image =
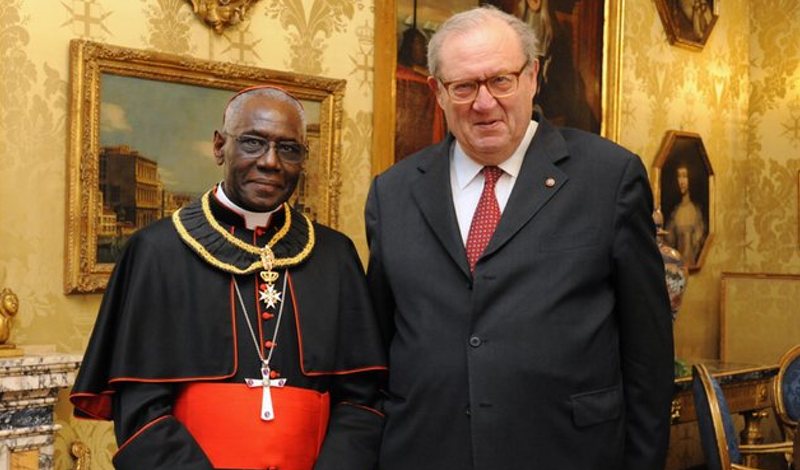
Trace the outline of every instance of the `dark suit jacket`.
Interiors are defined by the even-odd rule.
[[[662,470],[668,445],[670,404],[673,388],[673,351],[671,318],[662,262],[654,236],[652,197],[645,171],[639,157],[596,135],[569,129],[558,130],[543,120],[534,136],[494,237],[470,276],[451,196],[448,155],[453,136],[400,162],[373,181],[365,211],[370,254],[368,278],[377,311],[383,320],[390,361],[389,397],[384,407],[387,415],[379,470],[422,470],[609,469]],[[545,182],[550,177],[556,181],[550,188]]]

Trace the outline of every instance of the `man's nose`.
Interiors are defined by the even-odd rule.
[[[473,108],[477,110],[487,109],[495,105],[497,101],[495,97],[491,95],[486,85],[487,84],[480,84],[478,89],[477,94],[473,102]]]
[[[281,163],[276,150],[277,147],[275,142],[270,142],[267,149],[264,152],[264,153],[257,158],[256,163],[259,167],[270,168],[277,168],[281,166]]]

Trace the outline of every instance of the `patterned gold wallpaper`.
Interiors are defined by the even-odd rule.
[[[747,160],[748,59],[749,4],[748,0],[727,0],[721,3],[720,17],[703,51],[692,50],[669,45],[653,1],[628,0],[626,4],[623,67],[623,89],[621,133],[621,143],[638,153],[649,167],[653,164],[666,130],[680,130],[698,133],[702,136],[715,176],[714,232],[709,253],[701,270],[691,275],[683,304],[676,323],[676,351],[681,357],[717,357],[718,331],[719,279],[721,271],[742,270],[745,254],[744,239],[747,216],[745,189],[747,181],[741,168]]]
[[[792,0],[763,0],[751,8],[752,24],[750,39],[750,94],[748,114],[748,159],[741,171],[747,177],[747,222],[744,270],[790,273],[797,273],[800,260],[798,237],[798,173],[800,169],[800,3]]]
[[[798,229],[798,183],[800,131],[800,4],[794,0],[719,0],[720,17],[703,51],[689,50],[669,45],[653,1],[625,0],[621,143],[638,153],[648,166],[652,165],[666,130],[684,130],[701,134],[715,174],[715,228],[711,248],[701,271],[691,275],[682,307],[675,325],[676,354],[685,358],[715,358],[719,356],[720,280],[722,271],[789,273],[800,273]],[[695,425],[686,425],[673,428],[668,469],[682,469],[702,462]],[[760,291],[754,303],[769,318],[780,318],[770,312],[784,311],[793,289]],[[775,427],[768,429],[768,438],[777,438]],[[795,307],[791,321],[800,322]]]
[[[718,357],[720,275],[723,271],[797,273],[800,269],[798,230],[798,173],[800,165],[800,4],[794,0],[770,0],[766,1],[728,0],[719,3],[720,17],[705,48],[698,52],[668,45],[652,1],[628,0],[626,4],[624,45],[622,143],[640,154],[651,165],[665,131],[675,129],[696,132],[702,136],[716,177],[715,233],[710,252],[701,271],[691,276],[683,306],[676,324],[676,351],[681,357]],[[780,301],[765,297],[762,308],[778,308]]]
[[[0,287],[11,287],[22,300],[12,342],[24,344],[53,344],[62,351],[82,352],[99,306],[98,295],[66,296],[62,294],[68,67],[67,43],[73,38],[84,38],[128,47],[152,49],[204,58],[347,79],[344,121],[340,228],[353,237],[364,255],[362,210],[369,181],[372,119],[373,0],[260,0],[242,23],[219,36],[197,19],[186,0],[65,0],[44,5],[38,0],[3,0],[0,4],[0,164]],[[798,184],[800,133],[800,5],[794,0],[726,0],[720,3],[720,18],[704,50],[692,51],[668,45],[653,0],[626,0],[624,19],[621,143],[637,152],[650,167],[666,130],[679,129],[701,134],[716,175],[716,223],[713,244],[701,272],[692,275],[676,328],[677,353],[686,357],[716,357],[718,353],[719,278],[722,271],[762,271],[791,273],[800,271],[798,248]],[[57,421],[64,426],[57,439],[57,468],[68,468],[67,444],[76,438],[88,442],[94,453],[93,469],[111,469],[109,459],[115,448],[111,427],[73,421],[63,395],[57,410]]]

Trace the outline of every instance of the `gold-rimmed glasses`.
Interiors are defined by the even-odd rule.
[[[226,132],[221,132],[226,136],[234,138],[244,158],[252,159],[256,159],[268,153],[270,149],[274,149],[278,157],[283,163],[292,164],[299,164],[303,162],[307,156],[308,150],[307,146],[295,141],[271,139],[251,134],[233,134]]]
[[[446,90],[451,100],[455,103],[465,103],[473,101],[476,98],[481,86],[485,85],[488,92],[495,98],[502,98],[507,97],[513,94],[517,91],[519,83],[519,77],[529,64],[531,60],[527,60],[517,72],[509,72],[497,75],[481,80],[474,79],[470,80],[458,80],[445,82],[437,78],[442,85]]]

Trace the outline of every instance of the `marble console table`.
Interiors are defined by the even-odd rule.
[[[71,386],[81,360],[81,356],[29,349],[23,356],[8,358],[0,358],[0,470],[46,470],[53,469],[53,444],[56,432],[61,426],[54,423],[53,412],[59,389]]]

